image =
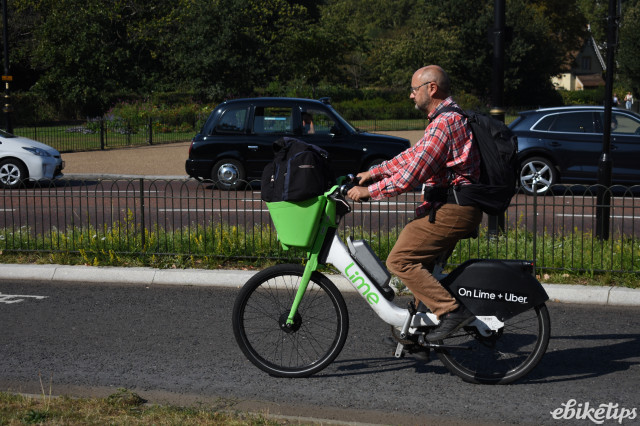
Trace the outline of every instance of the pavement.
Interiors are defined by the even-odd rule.
[[[0,264],[0,279],[13,280],[26,280],[60,282],[80,282],[96,284],[119,283],[134,284],[151,286],[164,285],[214,286],[237,288],[241,287],[258,271],[236,270],[169,269],[162,269],[143,267],[98,267],[79,265],[64,265]],[[562,285],[558,284],[542,284],[552,301],[567,303],[626,306],[640,306],[640,289],[606,286]],[[349,292],[356,291],[344,276],[335,274],[326,274],[341,291]]]
[[[219,286],[240,288],[256,271],[236,270],[162,269],[139,267],[103,267],[62,265],[0,264],[0,279],[15,280],[32,280],[58,282],[121,283],[148,285],[192,285]],[[187,178],[184,167],[188,152],[189,143],[178,143],[174,144],[62,154],[66,164],[64,177],[77,179],[114,178],[131,178],[182,179]],[[543,284],[551,300],[566,303],[630,306],[640,306],[640,290],[620,287],[548,284]],[[340,275],[328,275],[341,291],[355,291],[349,282]],[[393,134],[413,140],[417,136],[410,132],[404,135],[400,131]]]

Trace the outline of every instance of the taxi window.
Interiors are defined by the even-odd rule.
[[[292,108],[286,107],[256,107],[254,117],[253,127],[254,133],[263,134],[293,134],[292,121]]]
[[[215,128],[215,133],[244,133],[246,130],[246,120],[248,113],[248,108],[231,108],[225,111],[224,112],[218,121]]]
[[[335,121],[324,111],[312,109],[307,110],[302,112],[303,134],[329,134],[336,125]]]

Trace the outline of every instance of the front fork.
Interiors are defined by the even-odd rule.
[[[297,291],[288,316],[285,324],[282,324],[289,328],[293,326],[294,322],[294,318],[296,314],[312,275],[317,269],[319,265],[319,256],[330,228],[336,225],[335,220],[330,217],[336,215],[330,211],[329,205],[327,206],[323,215],[319,230],[313,245],[307,255],[307,262]]]
[[[286,321],[285,326],[290,328],[294,323],[294,318],[297,312],[298,307],[302,300],[303,296],[306,291],[307,287],[312,275],[316,270],[318,266],[318,253],[313,254],[313,252],[309,257],[307,262],[297,291],[288,316]]]

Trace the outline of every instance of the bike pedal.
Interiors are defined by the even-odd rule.
[[[398,343],[394,354],[395,357],[398,358],[404,357],[404,346],[402,343]]]
[[[427,351],[428,349],[429,342],[427,342],[425,338],[425,333],[421,333],[418,339],[418,344],[423,347],[427,347]]]

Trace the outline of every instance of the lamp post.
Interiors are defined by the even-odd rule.
[[[505,122],[505,112],[503,108],[504,74],[504,66],[505,34],[506,30],[505,23],[505,0],[494,0],[494,26],[492,31],[493,55],[492,69],[491,106],[490,115],[496,119]],[[492,215],[488,216],[488,233],[495,236],[499,231],[503,231],[505,227],[505,213],[496,217]]]
[[[7,0],[2,0],[3,28],[4,59],[4,73],[1,80],[5,83],[5,100],[3,109],[5,116],[7,133],[13,133],[13,127],[11,115],[12,109],[10,101],[10,83],[12,80],[12,76],[10,75],[9,62],[8,24],[7,21]]]
[[[620,17],[618,4],[619,0],[609,0],[609,6],[607,22],[607,55],[605,89],[603,141],[602,150],[599,162],[597,175],[598,179],[598,185],[596,201],[596,236],[602,240],[609,240],[611,188],[612,161],[610,153],[611,143],[612,103],[613,78],[615,63],[614,58],[615,48],[617,45],[617,30]]]

